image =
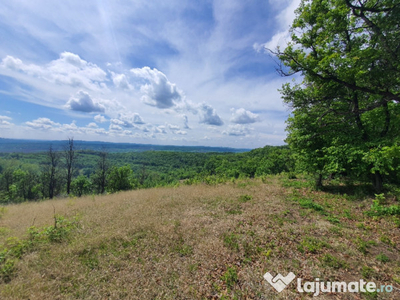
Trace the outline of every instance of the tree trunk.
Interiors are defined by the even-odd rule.
[[[322,174],[319,174],[316,180],[316,188],[322,188],[323,184],[322,183],[322,178],[323,178]]]
[[[382,193],[383,189],[383,181],[382,176],[379,171],[378,171],[373,174],[373,186],[377,194],[378,192],[378,194]]]

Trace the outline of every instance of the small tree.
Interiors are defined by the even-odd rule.
[[[71,183],[71,189],[73,192],[73,193],[79,197],[83,196],[82,195],[90,193],[91,188],[91,183],[87,177],[83,175],[79,175],[78,177],[74,179]]]
[[[44,196],[47,195],[51,199],[58,193],[60,188],[61,182],[59,171],[59,165],[60,157],[59,153],[55,152],[50,145],[47,155],[47,163],[44,168],[42,172],[42,183],[44,186],[43,190]]]
[[[109,170],[109,164],[107,156],[108,156],[107,152],[103,151],[99,153],[99,159],[97,163],[97,167],[95,172],[92,176],[92,181],[96,188],[98,193],[103,194],[105,191],[107,183],[107,177]]]
[[[133,187],[131,183],[132,177],[133,172],[130,166],[126,165],[127,166],[118,167],[120,168],[114,166],[111,170],[108,177],[108,182],[107,189],[111,192],[116,192],[122,190],[128,190],[132,188]]]
[[[66,167],[66,176],[67,194],[70,194],[71,184],[72,178],[74,174],[75,170],[75,164],[76,156],[75,151],[74,142],[73,138],[68,138],[68,143],[64,152],[65,163]]]

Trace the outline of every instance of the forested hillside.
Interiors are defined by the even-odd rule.
[[[72,195],[77,196],[142,188],[171,185],[182,183],[190,184],[198,182],[221,182],[233,178],[252,178],[258,176],[287,172],[293,167],[288,148],[284,146],[278,147],[268,146],[243,153],[206,153],[155,151],[115,153],[90,150],[76,150],[74,140],[64,141],[64,151],[55,151],[51,146],[46,152],[32,153],[0,153],[0,202],[5,203],[36,200],[58,196]]]

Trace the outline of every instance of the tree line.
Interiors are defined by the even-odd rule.
[[[156,151],[117,153],[110,153],[103,151],[77,150],[73,138],[68,138],[63,151],[55,151],[51,145],[46,153],[26,154],[22,153],[2,154],[0,161],[0,202],[5,203],[51,199],[57,196],[80,196],[88,194],[95,194],[112,193],[124,190],[172,185],[184,182],[189,183],[220,180],[222,178],[251,178],[268,174],[277,174],[283,172],[287,172],[291,169],[289,150],[287,146],[275,147],[269,146],[244,153],[199,153]]]

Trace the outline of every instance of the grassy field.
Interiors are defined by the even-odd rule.
[[[400,222],[398,217],[373,217],[365,215],[373,199],[309,190],[302,181],[271,177],[260,180],[237,181],[218,185],[200,185],[130,191],[111,195],[64,199],[6,206],[0,210],[0,299],[303,299],[312,298],[311,294],[297,293],[295,281],[279,294],[262,278],[265,272],[286,274],[292,272],[305,281],[358,281],[362,279],[395,287],[392,293],[374,293],[354,294],[350,293],[322,294],[318,299],[400,299],[400,254]],[[390,203],[398,200],[389,198]]]

